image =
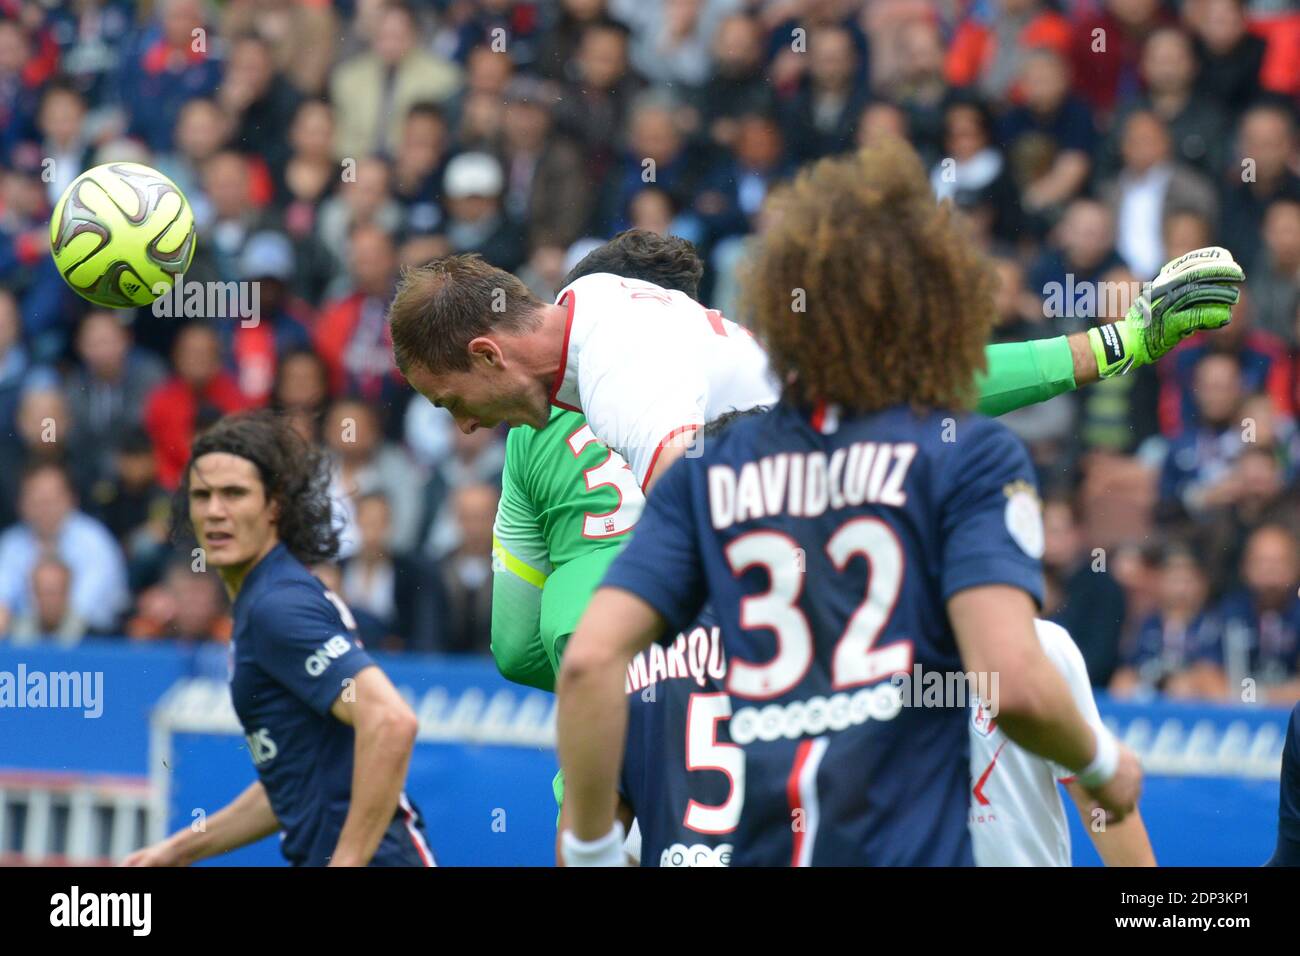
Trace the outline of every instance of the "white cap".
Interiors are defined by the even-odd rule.
[[[470,152],[458,155],[449,162],[444,174],[443,187],[445,196],[449,199],[459,199],[473,196],[488,197],[499,197],[503,188],[503,173],[499,161],[490,154],[481,152]]]

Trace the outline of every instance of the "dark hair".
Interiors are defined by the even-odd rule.
[[[537,312],[545,305],[515,276],[486,262],[477,253],[450,256],[402,273],[389,315],[395,363],[404,375],[413,367],[422,367],[433,373],[468,370],[470,363],[469,343],[477,337],[496,332],[519,334],[536,329],[541,322]]]
[[[732,409],[721,414],[706,423],[700,430],[700,437],[705,438],[716,437],[737,421],[757,415],[765,414],[770,411],[771,406],[761,405],[746,409]]]
[[[280,508],[276,524],[278,537],[296,558],[306,564],[332,559],[339,548],[339,529],[335,528],[329,491],[330,473],[324,452],[303,440],[283,415],[263,410],[227,416],[199,435],[194,442],[178,489],[173,498],[173,538],[178,539],[194,533],[189,515],[189,486],[191,470],[198,458],[211,453],[227,453],[244,459],[255,465],[268,502],[275,501]]]
[[[440,105],[432,101],[419,101],[408,108],[403,121],[408,123],[412,118],[422,117],[434,119],[444,125],[448,123],[446,113]]]
[[[587,274],[604,273],[651,282],[664,288],[683,292],[696,300],[704,267],[691,241],[673,236],[664,237],[649,230],[630,229],[619,233],[607,242],[588,253],[561,281],[561,289]]]
[[[19,490],[25,489],[30,482],[42,472],[49,471],[56,473],[63,483],[68,493],[75,499],[77,498],[77,491],[68,470],[62,463],[53,460],[36,458],[25,465],[20,473]]]

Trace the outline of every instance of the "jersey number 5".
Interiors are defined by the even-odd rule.
[[[768,699],[787,693],[798,685],[813,663],[815,651],[811,626],[798,604],[805,575],[803,556],[794,539],[780,532],[761,531],[744,534],[729,544],[725,552],[734,574],[739,576],[752,567],[763,567],[771,582],[768,592],[743,598],[739,612],[743,629],[770,629],[775,635],[777,647],[774,658],[760,665],[732,657],[729,664],[727,691],[747,698]],[[860,517],[845,522],[829,539],[825,549],[834,567],[842,573],[859,554],[868,562],[868,585],[865,594],[836,643],[831,662],[833,689],[840,690],[875,681],[911,667],[912,643],[898,642],[873,651],[873,646],[892,615],[903,581],[903,550],[894,532],[884,521],[873,517]]]
[[[721,805],[711,806],[690,799],[682,822],[688,829],[707,834],[724,834],[733,831],[739,823],[743,802],[745,783],[745,762],[743,750],[739,745],[718,742],[717,729],[720,722],[729,719],[732,713],[730,698],[726,693],[695,693],[689,697],[686,731],[686,767],[687,771],[714,770],[725,773],[730,782],[730,789],[726,800]]]

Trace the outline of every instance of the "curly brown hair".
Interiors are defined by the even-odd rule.
[[[950,203],[937,204],[918,156],[906,142],[893,137],[852,155],[823,159],[800,173],[788,190],[773,198],[765,231],[742,276],[742,305],[763,338],[787,400],[805,406],[826,400],[860,414],[901,404],[968,410],[975,402],[974,375],[985,368],[984,348],[994,317],[992,272]]]

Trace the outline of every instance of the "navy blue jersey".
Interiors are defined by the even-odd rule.
[[[744,757],[742,749],[731,743],[726,729],[732,706],[725,687],[726,662],[719,629],[708,612],[668,644],[656,644],[636,656],[628,668],[629,719],[619,792],[634,811],[641,834],[641,866],[729,866],[732,835],[739,821],[744,785]]]
[[[1291,712],[1283,751],[1280,784],[1279,825],[1275,851],[1268,865],[1277,866],[1300,867],[1300,703]]]
[[[640,595],[677,630],[709,601],[719,621],[727,660],[726,689],[731,698],[730,739],[745,751],[742,809],[734,840],[733,865],[970,865],[967,711],[964,705],[925,706],[891,677],[921,672],[959,673],[962,667],[945,604],[954,593],[977,585],[1010,585],[1040,599],[1043,532],[1032,467],[1023,446],[1003,426],[982,417],[894,409],[819,430],[800,411],[782,403],[768,413],[740,420],[704,444],[702,456],[677,462],[655,486],[627,549],[615,560],[603,583]]]
[[[351,678],[374,663],[360,644],[350,610],[279,543],[248,573],[234,603],[232,697],[256,770],[282,828],[282,854],[293,865],[324,866],[330,861],[350,806],[355,730],[332,715],[330,709]],[[419,814],[403,792],[393,820],[370,864],[377,866],[427,866],[433,863]]]

